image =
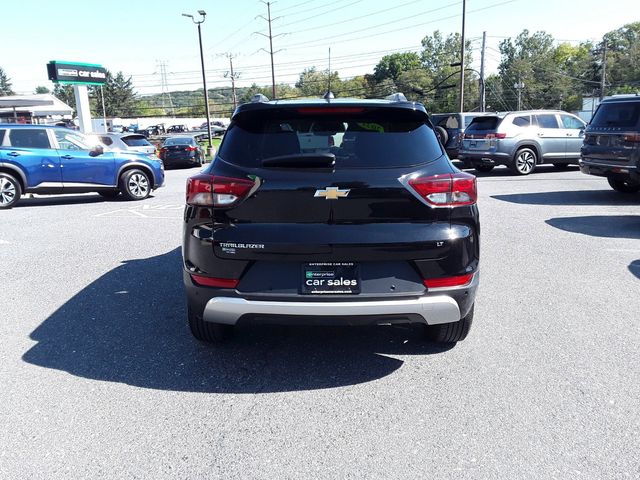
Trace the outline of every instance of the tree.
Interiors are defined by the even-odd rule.
[[[72,85],[55,84],[53,92],[54,96],[64,103],[68,105],[76,111],[75,97]]]
[[[113,117],[126,117],[135,116],[137,100],[133,87],[131,77],[126,78],[122,72],[118,72],[115,76],[109,71],[106,72],[106,83],[102,85],[104,96],[104,103],[106,116]],[[91,87],[92,106],[92,110],[102,112],[102,101],[100,87]]]
[[[459,33],[451,34],[444,38],[437,29],[432,36],[425,36],[421,42],[423,49],[421,55],[422,64],[432,85],[430,91],[426,92],[424,101],[432,112],[455,112],[459,110],[459,98],[460,66],[454,66],[460,62],[461,38]],[[466,71],[465,76],[465,94],[464,111],[478,110],[479,105],[479,96],[478,77],[474,72]],[[471,42],[465,41],[465,64],[470,65],[473,61]]]
[[[406,52],[404,53],[396,53],[384,56],[374,68],[374,72],[373,76],[375,81],[379,83],[386,79],[392,79],[395,83],[403,73],[418,70],[422,67],[420,56],[416,53],[412,52]]]
[[[10,80],[2,68],[0,66],[0,96],[5,96],[12,95],[15,93],[12,89],[12,84]]]
[[[502,59],[498,69],[503,85],[512,94],[505,98],[511,110],[517,109],[517,91],[516,84],[524,84],[521,93],[521,108],[531,109],[544,108],[557,108],[562,104],[563,96],[567,89],[566,83],[561,80],[563,74],[560,70],[554,59],[555,50],[553,37],[547,33],[540,31],[531,35],[525,28],[513,41],[510,37],[502,41],[499,48],[502,55]]]
[[[37,86],[34,92],[36,94],[45,94],[50,93],[50,91],[47,87],[43,86]]]
[[[314,67],[305,69],[300,75],[299,78],[295,85],[299,92],[300,96],[307,97],[322,97],[329,89],[329,79],[331,91],[335,93],[341,89],[341,81],[336,71],[329,74],[328,70],[319,71]]]
[[[634,22],[607,33],[603,39],[606,43],[607,49],[607,64],[606,77],[608,85],[607,94],[636,92],[640,86],[640,22]],[[604,46],[603,41],[594,50],[594,55],[599,61]],[[602,72],[598,71],[598,80]]]

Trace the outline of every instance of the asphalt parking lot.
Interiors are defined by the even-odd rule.
[[[187,328],[180,265],[181,219],[185,179],[197,170],[168,171],[167,186],[143,202],[106,201],[97,195],[30,198],[12,210],[0,212],[0,261],[2,265],[0,375],[0,479],[93,478],[579,478],[640,478],[640,196],[615,194],[603,179],[544,167],[528,177],[515,177],[500,169],[479,177],[481,221],[481,283],[474,326],[468,339],[449,349],[421,341],[418,330],[400,327],[367,329],[269,328],[241,329],[235,341],[216,349],[194,341]]]

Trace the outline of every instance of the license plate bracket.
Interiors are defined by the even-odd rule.
[[[359,264],[352,262],[320,262],[316,263],[306,263],[302,265],[301,285],[300,290],[301,294],[314,295],[329,295],[336,294],[340,295],[359,294],[361,290],[361,282],[359,268]]]

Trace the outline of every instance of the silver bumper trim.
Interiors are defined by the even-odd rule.
[[[460,321],[460,312],[457,302],[452,298],[446,295],[437,295],[401,300],[325,302],[317,301],[291,302],[281,301],[258,301],[227,297],[215,297],[207,302],[203,315],[203,320],[211,322],[234,325],[244,314],[265,315],[326,317],[345,316],[404,315],[411,314],[421,316],[425,323],[430,325],[455,322]]]

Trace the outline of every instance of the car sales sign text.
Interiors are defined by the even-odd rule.
[[[47,64],[48,78],[55,83],[100,85],[106,83],[106,69],[100,65],[92,64],[53,61]]]

